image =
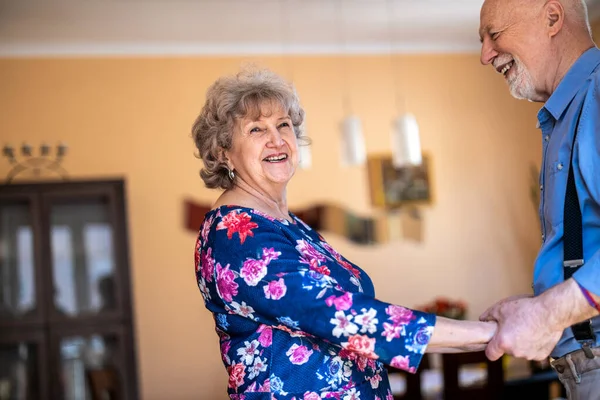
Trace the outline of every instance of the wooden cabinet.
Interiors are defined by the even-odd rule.
[[[137,386],[132,318],[131,292],[124,185],[122,180],[0,185],[0,400],[35,399],[95,400],[90,391],[89,372],[107,369],[115,372],[119,386],[110,398],[137,400]]]

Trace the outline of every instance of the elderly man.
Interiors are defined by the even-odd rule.
[[[572,399],[600,399],[600,316],[600,228],[600,51],[592,40],[584,0],[486,0],[482,6],[480,31],[482,64],[491,66],[505,78],[513,97],[545,103],[538,114],[543,146],[540,180],[541,200],[540,209],[542,245],[535,264],[533,282],[534,296],[517,296],[500,301],[483,313],[480,319],[498,321],[499,330],[486,349],[487,356],[494,361],[505,353],[533,360],[542,360],[550,355],[552,364]]]

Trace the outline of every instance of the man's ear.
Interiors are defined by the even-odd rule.
[[[562,5],[559,1],[555,0],[550,0],[545,6],[545,15],[547,31],[549,37],[553,37],[561,30],[564,23],[565,15],[565,11]]]

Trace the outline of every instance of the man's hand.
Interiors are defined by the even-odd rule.
[[[516,357],[540,361],[547,358],[556,345],[562,334],[564,328],[554,323],[547,317],[550,310],[546,309],[538,297],[525,296],[515,296],[500,301],[484,312],[479,319],[483,321],[496,321],[498,325],[498,330],[486,348],[486,356],[493,361],[498,359],[504,354],[510,354]]]

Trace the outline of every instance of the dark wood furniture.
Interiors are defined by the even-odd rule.
[[[493,362],[488,360],[483,351],[479,352],[442,354],[442,360],[444,387],[444,399],[479,400],[483,399],[490,400],[501,399],[504,385],[504,374],[502,362],[502,358]],[[476,385],[463,387],[459,385],[459,372],[461,367],[468,365],[483,363],[486,365],[487,373],[487,380],[481,385]]]
[[[121,383],[116,393],[118,399],[134,400],[138,398],[132,317],[125,188],[123,180],[77,182],[56,182],[0,185],[0,390],[9,393],[10,398],[29,400],[64,399],[93,400],[88,372],[95,370],[112,369]]]
[[[397,373],[403,375],[406,381],[406,389],[404,393],[400,395],[394,394],[394,400],[421,400],[424,398],[422,390],[421,379],[422,372],[430,368],[429,358],[426,353],[423,357],[418,369],[417,369],[416,373],[412,374],[405,371],[394,368],[390,366],[386,366],[388,374]]]

